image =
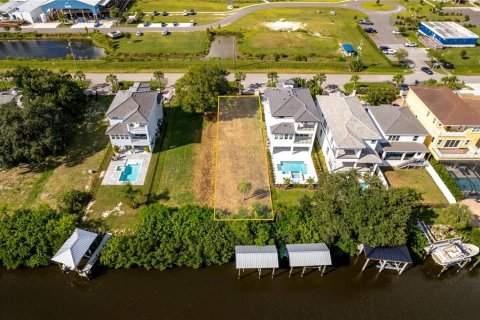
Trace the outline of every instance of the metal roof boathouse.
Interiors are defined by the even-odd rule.
[[[332,265],[330,251],[326,244],[322,243],[312,243],[308,244],[286,244],[286,253],[288,257],[289,261],[290,269],[289,276],[290,278],[294,267],[302,267],[303,269],[301,275],[303,278],[306,268],[317,268],[322,272],[322,277],[327,267],[328,266]]]
[[[364,252],[366,259],[367,259],[362,269],[362,273],[365,270],[370,260],[378,261],[379,273],[385,269],[396,270],[400,275],[406,269],[407,265],[413,263],[407,247],[406,245],[401,246],[371,247],[367,245],[363,244],[359,245],[360,253]]]
[[[248,269],[258,269],[258,278],[261,279],[261,270],[265,268],[268,269],[272,269],[272,278],[273,278],[275,270],[279,265],[278,253],[275,245],[259,246],[249,245],[244,246],[235,246],[235,255],[236,269],[238,269],[238,279],[240,279],[241,270]]]

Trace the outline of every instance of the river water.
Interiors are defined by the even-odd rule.
[[[0,43],[0,59],[4,59],[9,56],[15,57],[40,58],[65,58],[66,55],[71,53],[67,40],[2,40]],[[90,40],[71,40],[71,46],[76,59],[94,59],[105,54],[104,49],[94,46]]]
[[[0,319],[234,319],[458,319],[467,320],[480,319],[480,267],[472,271],[449,271],[439,279],[435,277],[440,269],[430,262],[408,270],[400,276],[387,270],[379,274],[374,266],[361,273],[363,259],[359,259],[355,266],[351,260],[350,265],[337,268],[321,277],[319,272],[311,272],[301,279],[298,273],[289,279],[287,270],[280,270],[273,280],[267,274],[259,281],[254,271],[246,272],[244,278],[238,281],[233,264],[196,269],[179,268],[161,272],[140,269],[103,271],[90,281],[82,279],[75,273],[64,275],[57,266],[33,270],[6,271],[0,268]]]

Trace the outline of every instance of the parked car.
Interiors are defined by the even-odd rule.
[[[152,16],[157,16],[158,15],[158,11],[154,10],[152,14],[154,15]]]
[[[367,33],[377,33],[377,30],[373,28],[366,28],[363,30]]]
[[[382,52],[386,50],[391,49],[387,46],[379,46],[380,51],[382,51]]]
[[[401,32],[397,29],[396,29],[392,31],[392,34],[397,35],[401,35]]]
[[[401,84],[399,87],[400,90],[403,91],[407,91],[409,90],[409,86],[406,84]]]
[[[182,14],[184,16],[188,16],[189,14],[187,10],[184,10]]]
[[[359,24],[364,25],[373,25],[375,24],[371,21],[367,19],[363,20],[359,20]]]
[[[338,92],[339,91],[341,90],[339,89],[338,85],[334,84],[329,84],[325,86],[323,90],[325,94],[326,93],[329,94]]]
[[[396,50],[394,49],[389,48],[382,51],[384,54],[392,54],[396,53]]]
[[[136,36],[141,36],[144,34],[142,32],[138,31],[136,32]]]
[[[404,43],[405,47],[417,47],[417,43],[408,41],[407,43],[406,41],[405,45]]]
[[[169,34],[169,31],[166,29],[162,31],[162,35],[166,36],[167,35]]]
[[[143,24],[144,27],[146,27],[150,26],[150,22],[146,21],[144,21]]]
[[[195,24],[194,20],[190,20],[189,24],[190,26],[194,26]]]
[[[163,22],[159,23],[161,24],[161,27],[166,27],[167,25],[167,23]]]
[[[178,26],[178,22],[173,22],[173,24],[172,22],[173,26],[176,26],[174,27]]]
[[[434,74],[432,70],[428,67],[422,67],[421,70],[422,71],[429,75],[433,75]]]
[[[162,12],[162,16],[168,16],[168,12],[164,12],[166,11]]]

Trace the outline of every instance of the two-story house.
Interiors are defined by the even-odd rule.
[[[316,181],[317,178],[311,155],[319,120],[319,114],[314,101],[307,88],[296,88],[285,86],[282,88],[267,88],[262,98],[266,127],[268,147],[272,156],[273,166],[275,170],[275,180],[277,184],[281,184],[284,178],[288,178],[294,183],[305,183],[308,178],[312,178]]]
[[[390,105],[383,105],[381,106],[368,106],[367,111],[377,127],[382,137],[377,145],[376,150],[381,158],[383,166],[400,167],[407,165],[423,165],[425,158],[428,153],[428,148],[423,144],[428,135],[426,130],[407,107],[403,107]]]
[[[127,90],[122,90],[117,93],[106,114],[110,125],[107,129],[106,133],[109,137],[112,145],[121,148],[130,147],[137,150],[145,150],[152,151],[155,143],[155,139],[159,126],[163,120],[163,114],[162,95],[160,91],[155,90],[151,90],[148,83],[137,82]]]
[[[361,172],[375,172],[382,161],[376,151],[378,144],[382,137],[376,126],[359,100],[356,96],[317,96],[318,105],[320,112],[320,126],[316,133],[326,160],[326,164],[329,172],[337,172],[355,169]]]
[[[419,121],[428,131],[429,135],[425,143],[428,147],[433,157],[438,160],[480,160],[480,153],[478,148],[480,140],[480,115],[468,104],[450,89],[445,87],[420,87],[412,86],[409,91],[406,98],[406,102],[409,108]]]

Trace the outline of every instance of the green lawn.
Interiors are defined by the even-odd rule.
[[[404,169],[400,170],[385,171],[385,174],[390,185],[394,187],[411,187],[418,191],[422,196],[424,203],[429,204],[443,205],[448,203],[446,199],[429,174],[425,169]]]
[[[394,9],[394,6],[388,3],[381,3],[377,4],[376,2],[366,2],[362,3],[362,8],[369,10],[376,11],[390,11]]]
[[[318,10],[310,8],[284,8],[280,9],[271,9],[258,11],[248,15],[224,28],[230,31],[238,31],[243,34],[239,46],[241,53],[248,57],[263,54],[271,59],[275,52],[291,60],[298,55],[307,56],[309,62],[327,63],[330,67],[347,68],[352,58],[340,60],[342,56],[339,50],[341,43],[350,43],[356,48],[362,41],[363,45],[362,58],[363,62],[371,67],[390,67],[385,59],[364,37],[357,28],[356,18],[365,16],[361,12],[340,8],[322,8]],[[301,29],[291,32],[276,31],[264,24],[279,22],[282,18],[284,22],[302,23]],[[330,15],[331,10],[336,12],[335,16]]]
[[[124,37],[113,41],[114,46],[118,46],[116,52],[120,53],[138,55],[145,55],[149,54],[158,55],[176,55],[180,56],[185,55],[202,55],[207,53],[209,45],[206,33],[202,32],[176,33],[175,32],[165,36],[159,33],[146,33],[139,37],[132,35],[130,39]]]
[[[174,1],[170,0],[137,0],[130,10],[132,11],[138,9],[148,12],[156,11],[179,12],[192,9],[198,12],[204,11],[205,12],[220,12],[227,11],[227,2],[223,0],[178,0]],[[257,3],[261,3],[264,1],[258,0],[243,0],[243,1],[234,1],[234,7],[240,7]]]
[[[395,89],[395,85],[391,83],[385,82],[358,82],[356,86],[357,93],[362,94],[366,93],[368,90],[373,89]],[[346,83],[344,86],[344,90],[348,93],[352,91],[354,86],[354,85],[351,81],[350,83]]]
[[[166,199],[161,201],[169,205],[178,206],[196,202],[193,188],[194,170],[196,150],[200,143],[202,130],[202,121],[201,115],[185,113],[179,108],[170,107],[165,109],[167,122],[167,129],[165,137],[159,157],[159,164],[155,178],[154,189],[161,199]]]
[[[229,15],[217,14],[198,14],[194,16],[183,16],[175,15],[163,16],[159,16],[153,17],[153,20],[147,20],[156,23],[164,22],[167,23],[177,22],[180,23],[187,23],[193,20],[196,25],[202,25],[212,23],[223,19]],[[171,27],[169,31],[175,31],[175,27]]]
[[[298,205],[298,201],[303,195],[307,195],[311,196],[314,192],[314,190],[311,190],[303,188],[295,188],[287,189],[275,187],[274,200],[274,204],[278,205],[279,204],[290,206],[291,205]]]
[[[432,12],[433,6],[429,4],[424,0],[422,5],[419,0],[411,0],[407,1],[403,0],[392,0],[395,2],[405,7],[406,11],[400,14],[394,13],[393,17],[397,18],[397,16],[403,17],[406,16],[412,16],[412,12],[416,11],[418,12],[417,16],[419,21],[454,21],[457,19],[464,22],[464,16],[450,16],[443,15],[441,16],[437,14]],[[450,3],[443,6],[445,7],[452,6],[450,7],[459,6],[463,6]],[[430,1],[430,3],[435,4],[435,1]]]

